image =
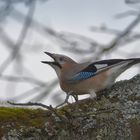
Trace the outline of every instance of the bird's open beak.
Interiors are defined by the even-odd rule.
[[[46,54],[52,58],[53,58],[54,61],[41,61],[42,63],[52,65],[50,66],[56,65],[60,67],[62,66],[57,62],[55,57],[54,54],[47,52],[43,52]]]
[[[54,61],[50,62],[52,61],[40,61],[43,63],[51,65],[51,64],[55,63],[55,59],[53,55],[54,54],[52,54],[48,52],[43,52],[46,54],[52,58],[53,58]]]

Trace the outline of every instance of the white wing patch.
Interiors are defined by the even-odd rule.
[[[98,70],[99,69],[109,66],[106,64],[95,64],[95,66]]]

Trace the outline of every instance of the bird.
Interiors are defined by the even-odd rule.
[[[60,54],[53,53],[47,52],[43,52],[46,54],[51,57],[54,61],[41,61],[42,63],[50,65],[55,71],[59,80],[60,85],[61,89],[69,95],[70,94],[76,97],[79,95],[90,94],[90,97],[93,98],[97,96],[99,92],[100,91],[104,89],[112,86],[115,82],[116,78],[126,70],[132,66],[138,63],[140,63],[140,58],[119,59],[113,59],[101,60],[93,62],[89,62],[79,63],[67,56]]]

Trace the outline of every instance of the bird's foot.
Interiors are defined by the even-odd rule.
[[[66,97],[64,101],[64,102],[56,106],[56,108],[63,106],[65,104],[71,104],[68,100],[70,96],[74,96],[73,97],[75,100],[76,103],[78,100],[78,95],[73,95],[72,93],[74,92],[70,91],[72,92],[68,92],[66,95]]]

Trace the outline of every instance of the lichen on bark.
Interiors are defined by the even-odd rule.
[[[122,140],[140,140],[140,79],[140,75],[138,75],[129,80],[120,81],[114,84],[111,88],[101,91],[100,94],[103,94],[99,100],[85,99],[58,109],[55,111],[59,114],[58,116],[52,112],[47,110],[41,110],[37,111],[36,109],[25,109],[19,108],[17,112],[11,113],[11,116],[9,117],[6,112],[7,108],[3,108],[2,112],[0,111],[3,115],[0,115],[0,122],[1,126],[0,129],[0,133],[1,139],[12,140],[32,140],[30,139],[37,140],[72,140],[70,139],[77,140]],[[15,108],[10,108],[11,112]],[[21,116],[19,115],[19,111],[23,115]],[[24,113],[22,112],[24,109]]]

